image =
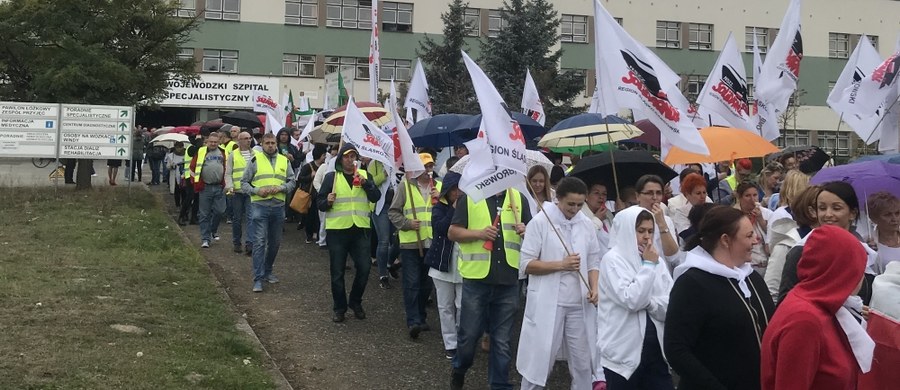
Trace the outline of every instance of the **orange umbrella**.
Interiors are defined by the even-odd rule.
[[[381,126],[390,121],[391,117],[388,111],[382,106],[376,103],[368,102],[355,102],[356,105],[367,119],[376,125]],[[321,125],[321,130],[326,133],[339,134],[341,133],[347,106],[345,105],[335,110]]]
[[[723,161],[730,161],[742,158],[759,157],[779,151],[777,147],[752,131],[735,128],[713,126],[698,130],[710,150],[710,155],[706,156],[699,154],[691,153],[677,147],[672,147],[665,159],[665,163],[671,166],[677,164],[702,163],[713,163]]]

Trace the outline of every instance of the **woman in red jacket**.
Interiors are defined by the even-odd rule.
[[[870,369],[874,345],[861,324],[861,299],[855,295],[860,288],[868,256],[854,236],[846,230],[835,226],[823,226],[814,230],[807,241],[797,270],[799,282],[791,291],[776,311],[763,337],[761,359],[762,388],[772,390],[833,389],[838,390],[855,389],[858,375]]]

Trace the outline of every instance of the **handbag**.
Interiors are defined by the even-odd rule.
[[[303,189],[298,189],[295,193],[291,201],[290,206],[293,210],[301,214],[305,214],[308,213],[311,205],[311,194]]]

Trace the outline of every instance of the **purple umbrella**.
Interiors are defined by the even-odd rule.
[[[880,191],[887,191],[900,198],[900,169],[894,164],[890,164],[884,161],[866,161],[863,162],[825,168],[819,172],[810,180],[810,184],[818,185],[833,181],[843,181],[852,185],[860,202],[860,208],[865,210],[865,203],[868,196]]]

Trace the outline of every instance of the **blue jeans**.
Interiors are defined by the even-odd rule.
[[[241,245],[242,231],[242,224],[246,216],[247,224],[247,233],[245,239],[246,246],[251,246],[254,239],[254,225],[251,221],[250,206],[251,203],[249,195],[240,192],[236,192],[231,196],[232,202],[232,237],[233,245],[237,246]]]
[[[271,275],[274,262],[278,252],[283,233],[284,215],[284,209],[282,206],[272,207],[261,205],[257,203],[251,203],[250,210],[250,222],[254,227],[247,229],[252,231],[254,235],[252,256],[253,264],[254,281],[261,281]]]
[[[488,377],[491,389],[512,389],[509,379],[509,369],[511,354],[509,342],[517,308],[518,296],[518,285],[496,285],[465,279],[462,288],[462,299],[459,322],[457,354],[452,361],[453,372],[464,374],[472,366],[480,337],[487,329],[490,336],[490,344]]]
[[[400,255],[402,266],[403,290],[403,300],[405,309],[407,328],[417,324],[425,324],[427,315],[426,310],[426,304],[432,290],[432,284],[428,275],[428,271],[429,267],[424,264],[424,256],[420,256],[418,249],[400,249]]]
[[[372,214],[372,225],[375,231],[377,238],[377,244],[376,255],[379,277],[388,276],[388,269],[389,263],[399,255],[399,247],[391,245],[392,241],[392,236],[395,230],[394,226],[390,221],[388,215],[389,204],[385,204],[380,214]]]
[[[151,170],[151,184],[159,184],[162,177],[161,177],[163,161],[162,159],[149,159],[149,163]]]
[[[369,239],[369,229],[353,227],[348,229],[327,229],[326,240],[330,258],[330,266],[331,288],[333,299],[333,310],[337,313],[344,313],[350,308],[361,306],[362,298],[365,291],[371,266],[369,255],[370,248]],[[348,301],[345,285],[345,269],[346,261],[348,254],[352,258],[356,272],[354,278]]]
[[[213,237],[217,232],[222,215],[225,211],[225,197],[223,187],[218,185],[206,185],[203,190],[199,193],[199,207],[198,214],[201,233],[201,240],[206,241],[211,241]]]

